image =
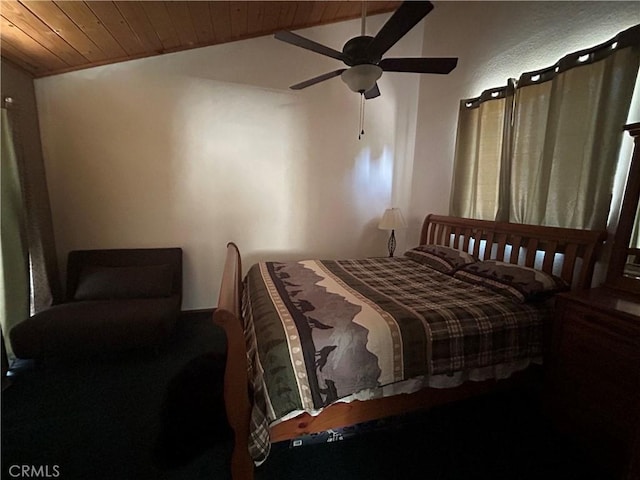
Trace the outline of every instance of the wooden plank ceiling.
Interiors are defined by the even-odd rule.
[[[0,52],[3,57],[36,77],[46,76],[106,64],[266,35],[270,35],[279,30],[294,30],[361,17],[362,2],[358,1],[60,1],[0,0]],[[367,1],[367,16],[392,11],[400,5],[400,1]]]

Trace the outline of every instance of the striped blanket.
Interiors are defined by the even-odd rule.
[[[515,303],[508,298],[434,270],[407,257],[333,261],[267,262],[254,265],[245,278],[243,311],[255,401],[252,418],[252,456],[259,465],[269,452],[268,428],[271,423],[304,411],[315,413],[326,406],[364,390],[379,388],[420,376],[452,375],[459,372],[540,357],[542,345],[542,323],[549,310],[544,305]]]

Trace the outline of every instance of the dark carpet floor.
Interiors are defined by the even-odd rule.
[[[213,325],[208,314],[186,314],[179,322],[172,342],[159,353],[143,352],[86,360],[49,361],[36,365],[23,361],[13,370],[12,385],[2,393],[2,478],[15,478],[15,464],[41,467],[59,479],[186,479],[229,479],[230,440],[223,426],[203,421],[192,430],[212,430],[201,448],[197,448],[201,437],[182,431],[172,439],[182,457],[165,448],[159,459],[154,453],[163,424],[165,399],[170,382],[193,360],[211,353],[224,354],[225,344],[223,332]],[[591,464],[588,456],[554,431],[543,414],[533,390],[492,395],[370,425],[359,433],[342,441],[292,447],[287,443],[275,444],[267,462],[256,470],[256,479],[415,479],[448,480],[484,479],[507,480],[559,479],[567,480],[608,479]],[[193,387],[201,382],[203,391],[211,392],[206,375],[190,375],[186,384],[193,389],[193,404],[186,403],[187,423],[210,401]],[[185,450],[192,451],[191,458],[184,459]]]

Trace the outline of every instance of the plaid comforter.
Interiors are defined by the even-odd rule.
[[[245,279],[243,311],[255,400],[252,422],[252,455],[257,464],[264,460],[269,450],[268,425],[294,412],[313,412],[362,390],[376,388],[415,377],[448,374],[541,356],[543,320],[548,311],[543,305],[520,304],[483,288],[453,278],[405,257],[333,261],[269,262],[253,265]]]

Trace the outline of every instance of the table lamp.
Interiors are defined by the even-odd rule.
[[[389,208],[391,209],[386,209],[379,223],[378,228],[384,230],[391,230],[390,239],[389,237],[388,245],[389,257],[393,257],[394,251],[396,246],[395,233],[395,229],[404,228],[408,227],[399,208]]]

